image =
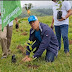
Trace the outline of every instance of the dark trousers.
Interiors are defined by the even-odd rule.
[[[55,30],[58,41],[59,45],[59,51],[61,47],[61,35],[62,35],[64,46],[64,50],[65,54],[67,52],[69,52],[69,47],[68,34],[68,25],[64,24],[65,25],[55,26]]]
[[[45,60],[48,62],[53,62],[56,55],[52,52],[47,50]]]

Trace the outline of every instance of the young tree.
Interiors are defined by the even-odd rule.
[[[24,7],[27,11],[27,12],[30,17],[30,10],[33,6],[32,7],[32,3],[28,3],[30,4],[25,4]]]
[[[59,8],[57,8],[58,12],[57,15],[57,19],[61,19],[62,17],[62,11],[61,10],[62,6],[62,2],[65,0],[57,0],[58,4],[59,4]],[[57,6],[58,6],[58,5],[57,4]]]

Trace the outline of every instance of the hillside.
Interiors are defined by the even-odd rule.
[[[48,16],[52,15],[52,9],[31,9],[30,12],[31,10],[31,15],[42,16]],[[28,17],[28,15],[26,10],[22,8],[22,14],[18,17],[21,18]]]

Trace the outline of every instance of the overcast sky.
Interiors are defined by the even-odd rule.
[[[24,4],[32,3],[34,7],[35,6],[37,7],[40,6],[47,6],[52,4],[52,1],[21,1],[21,6],[23,7]]]
[[[46,7],[50,5],[52,5],[52,1],[21,1],[21,6],[23,7],[24,4],[32,3],[33,5],[33,7],[44,7],[42,6]],[[70,1],[70,2],[72,6],[72,1]]]

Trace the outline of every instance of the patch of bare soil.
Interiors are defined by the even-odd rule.
[[[20,35],[24,35],[24,36],[28,34],[29,33],[25,32]]]
[[[16,29],[16,32],[18,32],[18,29]]]
[[[38,65],[34,65],[28,64],[28,68],[31,68],[36,69],[40,66]]]
[[[23,32],[22,28],[20,31]]]
[[[22,55],[25,55],[25,47],[27,46],[22,47],[24,46],[19,45],[18,44],[17,49],[19,49],[20,52],[24,54]]]
[[[72,40],[69,40],[69,44],[71,45],[72,44]]]

